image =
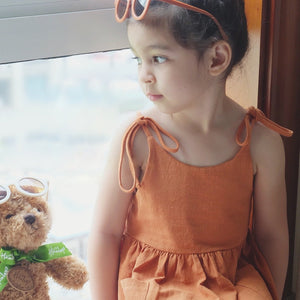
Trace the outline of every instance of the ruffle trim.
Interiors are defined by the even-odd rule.
[[[120,270],[119,279],[122,286],[127,282],[143,285],[147,283],[147,289],[153,289],[157,290],[158,295],[162,295],[168,291],[173,291],[178,289],[181,291],[188,291],[198,296],[208,297],[204,299],[223,299],[224,295],[231,296],[227,299],[238,299],[238,295],[244,293],[248,295],[252,295],[258,300],[267,300],[272,299],[266,286],[263,280],[254,267],[248,264],[244,264],[240,269],[239,262],[242,246],[236,247],[231,249],[200,253],[175,253],[157,249],[151,246],[126,235],[123,241],[121,252]],[[161,297],[160,299],[169,299]],[[247,299],[255,299],[253,298],[244,298]]]
[[[212,278],[223,277],[227,282],[228,280],[234,282],[239,258],[241,253],[242,246],[229,249],[208,252],[200,253],[177,253],[155,248],[143,242],[137,240],[130,236],[126,235],[123,240],[122,251],[130,261],[129,265],[130,265],[133,273],[141,273],[148,272],[149,267],[153,270],[155,274],[159,274],[160,279],[171,277],[180,277],[178,279],[186,280],[182,277],[190,277],[186,272],[191,273],[192,269],[193,276],[199,280],[199,284],[205,281],[208,276]],[[152,269],[158,267],[156,270]]]

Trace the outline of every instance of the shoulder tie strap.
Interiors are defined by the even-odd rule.
[[[255,122],[259,122],[271,129],[284,136],[289,137],[293,135],[293,131],[279,125],[266,117],[262,111],[252,106],[252,107],[249,108],[243,121],[240,125],[237,131],[236,137],[236,141],[238,145],[243,146],[247,145],[249,143],[251,136],[251,129],[254,123]],[[245,128],[246,128],[246,136],[243,142],[242,140],[241,142],[240,137],[242,133]]]
[[[121,148],[119,168],[118,172],[119,180],[119,185],[122,191],[129,193],[131,193],[136,189],[138,179],[137,178],[136,172],[133,161],[133,155],[132,151],[134,139],[139,129],[143,129],[147,136],[151,135],[150,134],[149,129],[150,128],[155,132],[162,147],[167,151],[172,153],[177,152],[179,148],[179,144],[177,140],[169,133],[157,124],[153,119],[142,116],[140,116],[127,130],[124,135]],[[121,177],[121,173],[123,164],[124,154],[126,153],[128,159],[130,171],[133,178],[133,182],[131,187],[127,189],[123,186]],[[168,147],[162,137],[162,134],[166,135],[169,138],[174,142],[175,146],[174,148]]]

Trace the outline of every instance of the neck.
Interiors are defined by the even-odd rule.
[[[230,100],[225,93],[225,85],[224,87],[211,89],[199,99],[194,106],[184,111],[179,112],[171,115],[172,120],[176,123],[181,127],[185,127],[189,131],[199,131],[203,133],[207,133],[213,128],[218,125],[221,121],[227,106]]]

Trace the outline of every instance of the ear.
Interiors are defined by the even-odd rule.
[[[227,69],[230,64],[232,56],[232,50],[230,46],[226,41],[222,40],[215,43],[209,50],[209,64],[208,66],[210,75],[214,76],[218,76],[224,73]]]

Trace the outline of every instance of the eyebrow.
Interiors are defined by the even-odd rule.
[[[149,45],[145,48],[147,49],[152,50],[171,50],[171,49],[168,45],[160,44],[154,44],[153,45]]]

